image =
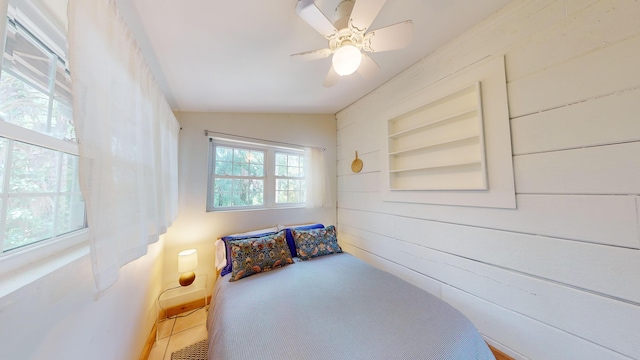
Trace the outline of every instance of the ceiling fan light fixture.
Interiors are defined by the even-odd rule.
[[[360,65],[362,59],[362,55],[360,51],[356,46],[349,44],[342,46],[335,51],[332,58],[332,63],[335,71],[341,76],[346,76],[352,74],[357,70]]]

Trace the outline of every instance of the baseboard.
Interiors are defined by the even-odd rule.
[[[205,299],[199,299],[194,301],[168,308],[158,314],[158,319],[162,320],[163,319],[181,314],[182,313],[204,307],[205,305]],[[206,304],[210,304],[211,296],[206,298]]]
[[[489,347],[496,359],[497,360],[513,360],[515,359],[509,356],[492,346],[488,344]]]
[[[149,356],[156,339],[157,327],[157,322],[155,322],[149,335],[146,341],[141,354],[139,358],[139,360],[147,360]]]
[[[158,314],[158,320],[160,320],[173,316],[181,314],[181,313],[197,309],[205,306],[205,299],[201,299],[169,308],[163,311]],[[154,344],[156,340],[157,328],[157,320],[153,326],[149,335],[146,341],[141,354],[138,360],[147,360]],[[209,296],[206,301],[206,305],[210,303],[211,297]]]

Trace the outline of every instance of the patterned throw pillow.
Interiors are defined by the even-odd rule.
[[[280,231],[279,233],[262,237],[239,240],[233,240],[229,242],[231,252],[232,270],[230,281],[236,281],[242,278],[255,274],[272,270],[293,263],[293,260],[285,238],[285,231]]]
[[[302,230],[291,229],[297,249],[298,257],[303,260],[307,260],[311,258],[326,255],[343,252],[338,244],[334,224],[322,229]]]

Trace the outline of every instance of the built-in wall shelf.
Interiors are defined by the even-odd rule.
[[[416,109],[388,121],[388,152],[390,190],[487,190],[487,180],[484,141],[482,107],[480,82],[479,81],[436,99]]]

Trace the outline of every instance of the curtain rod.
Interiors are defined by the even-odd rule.
[[[304,148],[306,147],[311,148],[316,148],[324,151],[327,149],[316,147],[303,145],[291,143],[275,141],[266,139],[263,139],[245,136],[226,133],[206,130],[204,130],[204,135],[208,137],[212,134],[227,136],[258,141],[262,142],[266,142],[283,145],[294,146]]]

